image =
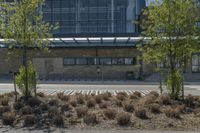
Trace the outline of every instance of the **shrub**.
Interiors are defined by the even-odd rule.
[[[102,99],[106,101],[109,100],[110,96],[111,98],[111,93],[107,93],[109,92],[101,94]]]
[[[118,107],[122,107],[122,105],[123,105],[121,100],[116,99],[115,102],[115,103]]]
[[[48,116],[52,118],[53,117],[59,115],[60,112],[59,112],[58,108],[54,106],[55,107],[50,107],[48,111]]]
[[[8,106],[9,98],[7,97],[5,97],[1,99],[1,105],[4,106]]]
[[[178,112],[183,113],[184,113],[186,108],[185,105],[176,105],[176,107],[174,108],[176,108]]]
[[[19,102],[15,102],[13,105],[13,107],[15,110],[19,110],[23,107],[24,107],[23,103],[18,101]]]
[[[188,95],[185,99],[185,101],[184,101],[186,105],[190,107],[194,107],[195,105],[195,97],[191,95]]]
[[[121,92],[117,94],[116,97],[117,99],[122,101],[126,99],[126,94]]]
[[[135,111],[135,116],[140,118],[143,119],[147,119],[148,118],[147,115],[146,109],[142,108],[143,107],[138,107]]]
[[[87,107],[89,108],[94,107],[96,103],[94,99],[92,97],[91,99],[87,101]]]
[[[54,124],[58,126],[63,126],[64,125],[64,121],[63,116],[59,115],[55,116],[54,117]]]
[[[118,115],[117,122],[120,126],[125,126],[129,124],[130,124],[131,120],[130,119],[130,115],[126,113],[121,113]]]
[[[87,115],[88,111],[88,108],[86,107],[80,107],[76,109],[76,110],[77,115],[79,118],[84,116]]]
[[[59,102],[58,101],[57,99],[52,99],[49,101],[49,105],[52,106],[57,106]]]
[[[76,97],[78,98],[76,99],[78,104],[84,104],[85,103],[84,98],[84,96],[80,94]]]
[[[76,107],[77,105],[77,101],[75,100],[71,100],[70,103],[73,107]]]
[[[97,119],[96,114],[91,113],[91,114],[86,115],[84,118],[84,122],[88,125],[93,125],[97,123]]]
[[[63,92],[59,92],[58,94],[57,92],[57,97],[60,99],[62,99],[64,95],[64,93]]]
[[[27,67],[28,67],[27,71],[28,70],[27,74],[28,76],[27,80],[28,78],[28,88],[27,93],[28,91],[28,96],[32,96],[31,95],[34,91],[37,85],[37,74],[36,70],[33,65],[32,62],[29,62]],[[19,72],[19,73],[16,77],[16,83],[19,89],[22,93],[24,95],[26,95],[26,90],[25,86],[26,82],[26,73],[25,68],[24,66],[20,67]]]
[[[140,98],[141,96],[142,98],[142,94],[140,92],[136,91],[133,93],[133,94]]]
[[[158,97],[158,101],[160,104],[167,105],[171,104],[171,99],[169,95],[167,94],[163,94]]]
[[[153,113],[158,114],[156,113],[160,113],[160,105],[156,103],[151,104],[149,106],[149,110]]]
[[[125,111],[129,112],[133,112],[134,110],[134,105],[129,102],[124,102],[123,107]]]
[[[71,109],[69,104],[65,104],[61,106],[61,111],[64,112],[69,111]]]
[[[144,105],[147,105],[152,104],[156,102],[157,97],[156,97],[153,95],[149,95],[151,94],[147,95],[141,99]]]
[[[116,111],[113,109],[106,109],[104,112],[105,117],[107,117],[109,119],[114,119],[116,116]]]
[[[5,112],[4,114],[3,112],[2,119],[4,125],[12,125],[15,119],[15,113],[13,112]]]
[[[41,92],[38,92],[36,95],[36,96],[43,97],[45,96],[45,94]]]
[[[102,96],[101,95],[97,95],[96,97],[95,95],[95,100],[97,104],[100,104],[102,101]]]
[[[26,115],[23,117],[24,123],[24,125],[27,126],[31,126],[35,124],[36,123],[36,119],[35,115]]]
[[[28,102],[31,107],[38,106],[40,105],[41,101],[36,97],[33,97],[29,98]]]
[[[99,106],[99,108],[103,109],[107,108],[107,103],[103,102],[105,103],[100,103]]]
[[[165,114],[167,117],[179,119],[180,117],[180,113],[178,109],[177,108],[173,108],[169,107],[171,108],[167,108],[164,113],[165,113]]]
[[[153,95],[156,97],[160,96],[159,95],[159,93],[155,91],[152,91],[148,94]]]
[[[35,107],[33,108],[33,112],[35,115],[39,115],[42,114],[42,109],[41,111],[40,107]]]
[[[58,100],[59,99],[63,101],[69,101],[70,97],[70,96],[64,94],[64,92],[59,92],[61,93],[57,93]]]
[[[11,110],[12,109],[8,106],[1,106],[0,109],[0,116],[2,116],[2,114],[6,112],[10,112]]]
[[[20,109],[20,113],[23,115],[27,115],[32,114],[32,110],[30,106],[25,106]]]
[[[48,104],[44,103],[41,103],[40,106],[39,106],[42,111],[47,111],[49,108]]]
[[[138,95],[132,94],[128,97],[130,97],[130,99],[138,99],[140,97],[136,96]]]

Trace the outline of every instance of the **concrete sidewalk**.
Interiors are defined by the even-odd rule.
[[[157,82],[141,81],[137,80],[133,80],[129,81],[125,80],[107,80],[103,81],[99,80],[66,80],[68,81],[62,80],[39,80],[38,84],[71,84],[88,85],[158,85],[161,83]],[[0,83],[12,83],[14,82],[10,79],[6,80],[7,79],[0,79]],[[185,85],[200,85],[200,82],[185,82]],[[164,86],[164,83],[163,84]]]

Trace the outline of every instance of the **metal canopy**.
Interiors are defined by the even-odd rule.
[[[128,46],[135,47],[138,42],[142,40],[142,38],[140,37],[80,37],[69,37],[67,38],[51,38],[47,39],[50,41],[49,47],[53,48],[66,47],[121,47]],[[4,44],[6,43],[4,39],[0,39],[0,48],[5,48],[8,46]]]
[[[49,39],[50,41],[50,47],[99,47],[97,46],[102,47],[102,46],[104,47],[109,46],[109,47],[126,46],[136,46],[136,45],[141,39],[141,37],[86,37],[84,38],[55,38]]]

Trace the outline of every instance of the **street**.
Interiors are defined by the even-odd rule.
[[[125,92],[128,94],[130,94],[136,91],[142,92],[140,93],[143,95],[145,95],[152,91],[155,91],[160,92],[158,85],[103,85],[95,84],[97,85],[87,84],[89,85],[83,84],[40,84],[39,83],[37,92],[42,92],[46,94],[47,95],[53,95],[59,92],[63,92],[68,95],[72,95],[76,93],[89,94],[93,93],[96,94],[100,94],[105,92],[109,92],[113,94],[114,95],[119,92]],[[194,95],[199,95],[200,97],[200,85],[185,85],[185,95],[191,94]],[[13,84],[9,83],[1,83],[0,86],[0,94],[6,93],[10,92],[14,90]],[[165,87],[163,87],[163,91],[165,92],[167,91]]]

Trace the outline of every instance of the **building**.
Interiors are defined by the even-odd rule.
[[[145,0],[46,0],[46,4],[42,9],[45,21],[52,24],[59,23],[59,29],[53,33],[53,39],[51,39],[51,44],[49,45],[50,53],[37,52],[29,51],[29,57],[33,62],[38,72],[40,79],[51,80],[55,80],[59,79],[70,80],[76,79],[83,80],[119,80],[138,79],[142,73],[147,75],[152,74],[153,68],[142,64],[137,57],[139,54],[135,46],[139,39],[138,37],[140,33],[138,25],[134,22],[138,20],[142,10],[145,6]],[[0,75],[8,75],[10,71],[17,71],[22,62],[22,57],[12,57],[7,60],[7,50],[0,48],[2,55],[0,58]],[[200,62],[198,68],[200,71]]]

